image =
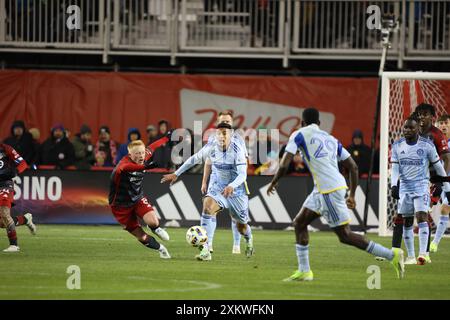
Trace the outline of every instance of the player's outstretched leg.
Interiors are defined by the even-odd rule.
[[[147,212],[143,217],[144,222],[146,223],[149,229],[161,239],[161,240],[166,241],[170,240],[169,234],[163,229],[160,226],[159,221],[154,210],[150,210],[152,211]]]
[[[320,216],[313,211],[307,208],[303,207],[299,213],[295,218],[293,222],[295,228],[296,242],[296,253],[298,260],[298,269],[289,277],[282,281],[312,281],[314,276],[309,263],[309,235],[307,227],[314,220]]]
[[[394,219],[394,227],[392,241],[392,248],[401,248],[401,245],[404,227],[404,220],[402,216],[401,215],[397,215]]]
[[[246,241],[246,248],[245,252],[248,259],[249,258],[253,255],[254,251],[253,240],[252,232],[251,228],[249,224],[245,224],[238,222],[236,222],[237,228],[240,233],[244,238]]]
[[[140,242],[145,246],[148,248],[159,251],[160,257],[160,258],[165,259],[170,259],[171,257],[167,249],[164,245],[160,244],[155,238],[147,234],[141,227],[137,227],[132,230],[127,229],[130,233],[134,235],[138,240]]]
[[[12,217],[15,226],[17,226],[26,225],[30,231],[31,234],[34,235],[36,234],[36,230],[37,230],[36,226],[33,222],[33,218],[31,213],[25,213],[27,214]],[[0,219],[0,228],[6,228],[6,225],[4,224],[2,219]]]
[[[404,241],[407,252],[407,257],[405,260],[405,264],[408,265],[416,264],[417,263],[415,255],[414,242],[414,235],[413,228],[414,216],[410,216],[408,217],[404,217],[403,236]]]
[[[402,279],[404,276],[404,261],[403,250],[397,248],[389,249],[379,244],[369,240],[362,236],[351,231],[349,226],[350,225],[346,224],[333,228],[333,230],[337,235],[341,243],[342,243],[354,246],[371,254],[377,256],[382,257],[391,262],[396,272],[398,278]]]
[[[449,217],[448,212],[450,211],[450,207],[446,205],[443,205],[442,211],[439,220],[434,238],[430,245],[430,252],[434,253],[437,252],[439,243],[446,231],[448,226],[449,221]]]
[[[419,255],[417,259],[417,264],[422,265],[432,262],[427,259],[427,249],[428,241],[430,230],[427,218],[428,213],[424,212],[417,212],[416,214],[418,225],[419,231],[418,229],[419,237]]]
[[[216,219],[216,215],[221,209],[217,202],[211,197],[206,196],[203,201],[203,209],[201,219],[201,226],[205,228],[208,237],[208,241],[200,248],[201,250],[200,254],[196,255],[196,259],[204,261],[210,261],[212,258],[210,250],[210,246],[213,240],[217,222]]]
[[[21,250],[20,249],[17,243],[17,238],[14,221],[13,220],[10,214],[10,208],[6,206],[0,206],[0,214],[2,222],[6,229],[8,238],[9,240],[9,247],[3,250],[3,252],[18,252]]]
[[[241,235],[237,227],[236,221],[233,219],[231,219],[231,225],[233,236],[233,245],[232,254],[239,254],[241,253],[240,249],[240,245]]]

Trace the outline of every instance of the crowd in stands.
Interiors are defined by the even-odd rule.
[[[142,140],[148,144],[152,143],[166,135],[168,131],[172,129],[168,121],[164,120],[159,121],[157,126],[151,124],[147,126],[145,136],[138,128],[130,127],[123,144],[111,139],[111,129],[105,125],[100,127],[97,141],[93,141],[93,133],[90,127],[84,123],[72,138],[70,131],[61,124],[56,124],[51,128],[49,137],[40,143],[40,131],[36,128],[27,129],[23,121],[18,120],[13,122],[9,136],[3,141],[19,152],[30,166],[53,166],[57,169],[64,169],[68,167],[84,170],[101,167],[112,168],[128,153],[127,147],[130,142],[136,140]],[[249,174],[262,175],[274,175],[278,168],[279,161],[283,155],[286,145],[281,146],[275,137],[271,137],[270,132],[266,127],[260,125],[258,132],[257,139],[247,140],[250,161],[249,168]],[[172,140],[154,151],[153,158],[156,168],[170,170],[176,169],[207,141],[207,137],[195,137],[191,129],[181,129],[176,137],[172,136]],[[371,149],[364,142],[362,131],[357,129],[353,134],[351,144],[346,147],[358,165],[360,175],[368,174]],[[288,173],[301,174],[308,173],[307,167],[298,153],[291,162]],[[376,153],[373,173],[377,174],[379,163],[379,150]],[[203,166],[199,165],[190,170],[192,172],[202,172]],[[177,144],[185,144],[185,146],[180,145],[179,152],[171,152]]]

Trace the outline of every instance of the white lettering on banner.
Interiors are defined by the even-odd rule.
[[[202,121],[202,130],[204,131],[208,128],[214,126],[219,112],[226,110],[233,110],[235,117],[236,125],[244,130],[251,128],[256,129],[260,126],[263,125],[269,128],[278,129],[280,133],[280,142],[286,143],[291,133],[301,125],[301,115],[304,109],[285,105],[222,95],[195,90],[185,89],[180,90],[180,100],[182,119],[182,126],[186,128],[192,128],[195,121]],[[320,112],[321,122],[321,128],[327,132],[331,132],[334,123],[335,117],[332,113],[326,112]]]
[[[44,200],[59,201],[62,196],[62,182],[61,178],[54,176],[48,178],[46,177],[34,177],[25,176],[21,177],[14,177],[14,200],[24,199],[25,200]]]
[[[356,208],[356,211],[361,219],[362,221],[364,218],[364,207],[366,199],[366,195],[365,194],[360,186],[358,186],[355,193]],[[367,225],[370,226],[378,226],[378,219],[371,205],[369,203],[368,212]],[[352,219],[351,225],[359,225],[358,221],[356,219]],[[353,214],[352,210],[349,211]]]
[[[184,183],[179,182],[170,187],[170,189],[183,213],[183,214],[187,220],[200,220],[200,214],[197,209]]]

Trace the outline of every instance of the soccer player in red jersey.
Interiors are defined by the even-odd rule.
[[[157,235],[163,240],[169,240],[169,236],[166,231],[159,227],[159,221],[152,206],[144,195],[142,183],[145,175],[144,171],[154,167],[151,161],[152,155],[155,150],[169,141],[170,134],[152,143],[147,149],[141,140],[132,141],[128,146],[128,150],[129,154],[120,161],[112,172],[110,185],[109,202],[112,212],[119,223],[130,233],[134,236],[145,246],[151,249],[158,250],[162,259],[171,259],[168,250],[153,237],[146,233],[138,222],[138,217],[142,219],[156,235]]]
[[[0,143],[0,225],[1,228],[6,228],[7,234],[9,241],[9,247],[2,251],[7,252],[19,252],[20,250],[17,241],[16,229],[15,228],[17,225],[26,224],[34,234],[36,229],[32,221],[32,217],[30,213],[25,214],[15,218],[11,217],[11,208],[13,204],[14,192],[14,183],[12,179],[18,174],[22,173],[27,167],[26,161],[9,145]]]
[[[421,136],[426,137],[432,141],[436,148],[437,152],[444,163],[444,168],[447,173],[450,171],[450,152],[446,136],[438,128],[433,125],[433,121],[436,114],[435,107],[429,104],[421,103],[416,108],[414,112],[419,122],[419,132]],[[394,218],[394,229],[392,243],[392,247],[400,248],[403,232],[403,219],[396,215]],[[431,187],[431,201],[434,205],[439,201],[442,191],[441,187],[436,184]],[[430,231],[427,252],[429,252],[431,235]],[[428,254],[427,256],[427,263],[432,262]],[[429,224],[433,222],[429,214]],[[430,177],[436,174],[430,171]]]

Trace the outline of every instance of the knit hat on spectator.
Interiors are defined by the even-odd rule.
[[[146,129],[147,133],[148,132],[152,130],[156,130],[156,127],[153,125],[148,125]]]
[[[99,133],[103,133],[105,132],[109,134],[110,134],[110,130],[108,126],[101,126],[99,130]]]
[[[361,130],[359,129],[355,129],[357,130],[354,130],[352,137],[352,139],[356,138],[360,138],[363,139],[363,134]]]
[[[54,131],[58,129],[64,132],[65,131],[64,126],[60,123],[58,123],[54,125],[51,129],[52,135],[54,132]]]
[[[80,127],[80,134],[82,135],[88,133],[92,133],[92,131],[90,127],[88,125],[84,124]]]

